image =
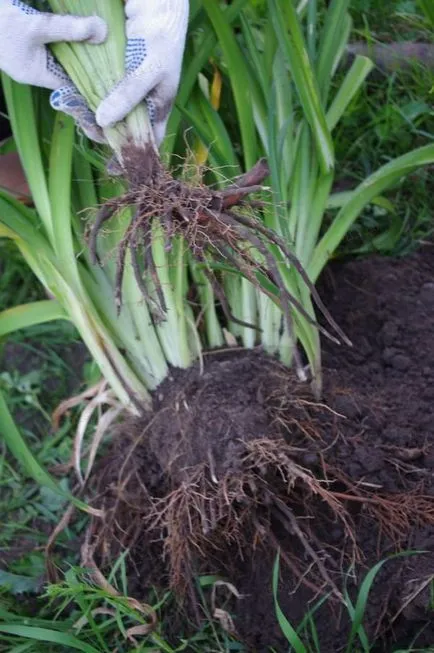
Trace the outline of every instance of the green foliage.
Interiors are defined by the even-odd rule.
[[[12,242],[0,238],[0,311],[23,303],[25,300],[32,301],[43,298],[43,290],[35,277],[24,263],[22,256]]]
[[[333,0],[327,10],[313,2],[304,4],[298,15],[291,3],[272,0],[268,3],[268,24],[264,25],[262,14],[251,6],[241,14],[241,30],[236,36],[228,29],[223,12],[215,3],[203,3],[221,45],[220,68],[225,76],[226,85],[234,88],[235,102],[231,109],[244,131],[255,126],[256,142],[241,136],[244,154],[254,151],[266,156],[271,170],[270,181],[273,203],[263,210],[264,223],[280,233],[308,271],[312,280],[316,280],[327,261],[339,250],[352,232],[357,218],[363,213],[366,225],[373,205],[385,211],[384,227],[373,238],[372,248],[395,248],[404,231],[392,206],[392,218],[387,217],[390,203],[377,195],[399,185],[404,174],[415,173],[421,165],[429,165],[434,153],[429,136],[420,141],[426,145],[405,159],[407,151],[417,143],[407,141],[406,148],[402,143],[397,160],[393,163],[390,155],[381,160],[372,150],[365,153],[372,158],[362,174],[351,183],[352,190],[339,198],[343,201],[337,213],[329,210],[335,199],[332,188],[342,174],[348,146],[341,136],[347,115],[354,113],[353,105],[360,101],[361,91],[373,65],[366,57],[358,57],[346,74],[338,69],[350,34],[351,21],[347,11],[350,4],[343,0]],[[291,357],[291,344],[288,333],[282,328],[281,317],[273,303],[252,291],[247,282],[231,278],[226,287],[233,313],[242,320],[256,323],[261,332],[262,343],[266,350],[289,362]],[[293,315],[296,334],[306,353],[319,390],[321,384],[321,363],[320,342],[316,329],[295,310]],[[189,116],[211,154],[221,165],[225,163],[212,139],[218,130],[212,126],[216,119],[215,113],[191,110],[193,99],[188,104]],[[276,249],[270,248],[279,264],[288,289],[314,320],[315,315],[310,293],[293,269],[288,269]],[[408,105],[401,113],[416,122],[427,112],[428,103]],[[256,340],[251,331],[231,325],[234,333],[242,336],[245,346],[252,346]],[[352,125],[351,144],[364,142],[363,124]],[[232,123],[228,120],[226,141],[233,141]]]
[[[431,0],[418,0],[418,4],[420,8],[423,12],[432,27],[434,27],[434,6]]]
[[[222,178],[250,167],[261,154],[268,157],[272,195],[264,197],[266,204],[259,217],[280,234],[314,280],[337,250],[366,206],[379,201],[377,195],[434,159],[434,148],[429,145],[388,164],[376,173],[362,175],[360,185],[344,196],[346,203],[336,215],[329,210],[338,162],[340,122],[356,100],[373,64],[365,57],[358,57],[344,76],[336,74],[350,34],[349,0],[333,0],[327,10],[313,2],[296,7],[282,0],[269,0],[267,7],[270,20],[264,25],[262,5],[252,5],[240,0],[225,9],[214,2],[204,0],[191,8],[193,37],[187,50],[185,75],[170,128],[175,136],[166,143],[166,153],[186,157],[184,119],[193,126],[194,134],[208,150],[210,162],[219,167],[207,176],[221,185]],[[159,230],[155,228],[153,249],[168,309],[166,322],[152,325],[149,307],[137,288],[131,263],[127,260],[124,284],[125,306],[119,319],[113,303],[115,273],[110,259],[103,271],[90,265],[82,224],[77,214],[101,200],[100,185],[112,195],[123,191],[118,183],[109,187],[100,168],[91,166],[98,154],[85,145],[75,146],[72,122],[39,111],[47,97],[3,79],[12,125],[38,213],[2,196],[2,234],[13,239],[39,279],[55,295],[65,316],[72,320],[102,372],[122,402],[135,411],[134,400],[148,402],[148,393],[166,376],[169,364],[187,368],[197,356],[201,346],[222,344],[222,337],[212,290],[180,246],[167,253]],[[281,319],[280,292],[261,275],[257,276],[269,298],[256,291],[247,280],[232,272],[222,276],[233,314],[258,329],[228,325],[247,347],[256,345],[258,332],[265,348],[290,364],[294,340]],[[288,291],[303,308],[309,319],[293,309],[294,331],[306,353],[318,392],[321,387],[321,350],[313,302],[305,283],[276,246],[268,247]],[[223,75],[223,92],[220,113],[211,103],[209,95],[210,56]],[[104,240],[102,256],[109,259],[127,224],[128,215],[122,215]],[[205,329],[199,331],[187,291],[193,281],[198,283]],[[412,103],[399,112],[403,119],[415,123],[427,112],[428,104]],[[375,242],[377,247],[388,245],[402,234],[395,221]],[[79,46],[69,49],[76,73],[84,63]],[[109,42],[102,49],[92,48],[102,67],[110,51]],[[80,183],[74,181],[73,169],[79,172]],[[188,264],[193,269],[190,277],[186,272]],[[42,229],[33,228],[39,218]]]
[[[415,35],[414,28],[420,24],[420,19],[424,11],[424,6],[425,0],[388,0],[387,4],[379,0],[352,0],[352,11],[355,21],[355,28],[365,30],[367,35],[379,36],[385,34],[390,38],[392,34],[398,35],[400,34],[407,39],[412,39]],[[425,1],[429,4],[430,0]]]
[[[152,607],[143,607],[143,612],[137,610],[126,596],[116,596],[94,585],[86,571],[72,567],[66,573],[63,583],[48,586],[46,593],[41,599],[41,615],[37,617],[25,616],[17,609],[2,608],[0,599],[0,651],[8,652],[15,651],[27,641],[32,643],[31,651],[63,651],[67,647],[89,653],[111,653],[114,649],[120,652],[134,651],[138,653],[176,653],[187,650],[191,653],[243,651],[243,647],[210,622],[199,629],[185,623],[190,634],[171,636],[170,643],[164,632],[170,630],[170,621],[166,624],[166,616],[175,608],[170,593],[152,597]],[[124,560],[120,557],[109,580],[125,593],[127,592]],[[158,618],[156,628],[149,632],[149,617],[146,612],[154,612]]]
[[[191,29],[181,86],[164,147],[167,158],[175,166],[188,151],[189,162],[199,141],[209,149],[208,182],[220,185],[265,153],[270,161],[272,197],[265,195],[264,223],[286,236],[315,277],[331,255],[372,252],[404,253],[432,232],[430,169],[416,171],[424,155],[406,155],[409,149],[433,143],[432,74],[421,66],[389,76],[367,75],[371,64],[362,57],[350,71],[335,69],[335,55],[343,49],[350,25],[344,3],[334,1],[327,18],[325,4],[319,3],[316,18],[311,1],[296,21],[284,1],[236,0],[231,3],[191,2]],[[126,378],[132,378],[145,397],[149,378],[166,374],[166,351],[172,346],[175,356],[182,349],[178,340],[173,346],[161,331],[149,333],[154,369],[142,368],[143,351],[140,328],[148,318],[133,285],[128,286],[129,298],[136,308],[117,319],[112,305],[113,265],[106,273],[90,267],[83,244],[84,228],[83,211],[120,192],[119,184],[105,178],[104,151],[75,136],[71,123],[63,130],[48,107],[46,92],[33,92],[6,81],[12,121],[38,210],[24,208],[2,193],[0,235],[11,240],[0,240],[0,311],[29,303],[15,312],[0,313],[0,338],[8,335],[9,345],[32,356],[32,369],[6,368],[0,374],[0,428],[4,437],[0,454],[0,546],[10,569],[0,572],[1,600],[0,618],[7,629],[0,638],[0,651],[11,653],[20,651],[105,650],[99,639],[102,632],[111,650],[132,650],[123,633],[140,621],[136,612],[129,612],[123,598],[116,601],[95,589],[84,571],[71,567],[62,584],[48,589],[48,598],[62,602],[64,613],[47,606],[47,596],[27,607],[22,593],[40,592],[44,558],[35,548],[43,545],[49,532],[63,513],[69,489],[66,479],[60,482],[60,493],[44,470],[69,459],[75,416],[68,416],[58,433],[50,432],[49,412],[79,384],[69,384],[73,372],[61,353],[78,341],[77,331],[66,321],[37,326],[41,318],[53,320],[64,312],[79,310],[80,319],[76,324],[103,372],[110,378],[110,369],[89,330],[89,316],[97,319],[97,333],[106,335]],[[355,24],[354,39],[433,38],[428,29],[431,2],[351,0],[350,11]],[[288,334],[282,333],[280,309],[231,272],[222,268],[227,292],[235,314],[262,327],[261,341],[266,349],[290,360]],[[152,637],[141,637],[136,651],[237,651],[242,647],[210,624],[194,637],[168,644],[163,625],[173,609],[170,597],[150,597],[162,617],[162,628]],[[278,566],[273,569],[277,618],[294,651],[319,651],[315,626],[315,606],[296,627],[280,610],[277,599]],[[215,309],[213,292],[195,269],[192,275],[199,286],[206,327],[200,334],[204,346],[220,341],[223,322]],[[374,568],[365,578],[354,606],[346,597],[353,624],[351,650],[366,650],[363,627],[363,615],[378,568]],[[319,367],[319,341],[315,330],[295,316],[298,335],[311,360]],[[60,537],[60,565],[77,563],[71,547],[85,521],[81,518]],[[219,110],[211,107],[209,91],[216,65],[224,79]],[[310,298],[291,269],[285,282],[313,314]],[[416,170],[403,181],[391,160],[404,156],[413,162],[400,171]],[[249,346],[257,342],[254,331],[229,326]],[[90,384],[100,377],[95,361],[86,366],[86,382]],[[382,197],[383,183],[372,193],[372,184],[380,181],[398,183]],[[104,238],[108,258],[120,233]],[[43,285],[50,287],[60,299],[48,305]],[[16,466],[3,445],[7,438],[22,467]],[[87,618],[92,611],[109,605],[114,613]],[[114,578],[121,593],[128,593],[121,573]],[[36,481],[48,484],[42,487],[23,475],[24,467]],[[335,173],[327,173],[331,155],[334,159]],[[22,428],[20,435],[11,417],[11,412]],[[11,337],[12,328],[26,328]],[[85,616],[81,629],[73,626]],[[345,229],[335,226],[346,218]],[[383,165],[382,174],[371,177]],[[29,274],[27,262],[37,275]]]
[[[401,556],[409,556],[414,555],[418,552],[405,552],[396,556],[382,560],[368,570],[360,586],[354,603],[346,586],[343,591],[343,603],[347,611],[350,623],[350,627],[347,642],[342,642],[342,649],[347,653],[370,653],[375,647],[375,642],[370,642],[363,625],[368,604],[377,577],[384,564],[390,559]],[[290,647],[290,653],[321,653],[321,648],[315,623],[315,614],[328,599],[327,594],[319,600],[308,610],[301,623],[296,628],[291,624],[281,609],[278,598],[279,588],[280,557],[278,554],[274,562],[272,584],[276,615],[280,627]],[[405,651],[397,651],[394,653],[430,653],[430,649],[425,650],[412,648]]]

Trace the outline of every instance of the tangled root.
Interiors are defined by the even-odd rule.
[[[241,471],[217,480],[208,464],[197,465],[189,470],[188,478],[162,496],[153,496],[139,478],[137,470],[130,471],[127,477],[119,480],[116,490],[116,503],[105,514],[104,520],[94,519],[91,529],[95,548],[101,558],[113,556],[114,532],[120,551],[160,542],[170,585],[178,597],[192,596],[195,576],[214,560],[227,565],[226,572],[234,573],[224,555],[230,550],[237,559],[244,559],[257,549],[278,551],[280,547],[279,532],[282,528],[294,538],[292,550],[281,552],[281,556],[296,578],[317,595],[328,592],[340,600],[341,594],[333,579],[336,573],[333,557],[327,553],[328,546],[319,534],[329,529],[340,530],[339,548],[346,566],[361,561],[353,525],[354,506],[362,505],[381,531],[393,537],[397,544],[415,522],[434,523],[434,514],[428,499],[420,496],[402,494],[383,496],[357,489],[344,474],[330,475],[327,480],[316,478],[313,473],[296,462],[298,452],[283,440],[262,439],[247,443]],[[142,494],[129,494],[129,484],[137,489],[137,483],[141,484]],[[337,482],[344,491],[335,490]]]
[[[355,481],[336,465],[332,448],[345,437],[340,427],[342,419],[327,406],[313,402],[305,389],[288,370],[272,359],[249,353],[245,358],[216,362],[202,378],[198,369],[179,373],[178,381],[166,384],[160,409],[149,421],[124,426],[109,459],[105,460],[93,480],[96,497],[94,504],[105,516],[92,518],[90,541],[100,564],[109,564],[123,551],[128,549],[132,575],[142,583],[169,582],[178,597],[187,597],[188,603],[194,603],[194,578],[201,573],[224,573],[232,580],[237,578],[239,561],[251,559],[256,550],[268,555],[281,549],[281,557],[297,581],[316,595],[330,591],[337,601],[341,597],[335,581],[344,568],[361,561],[356,532],[366,518],[380,536],[384,533],[399,545],[414,524],[434,524],[432,501],[421,493],[384,493],[362,482]]]
[[[317,592],[326,589],[341,597],[325,561],[321,543],[314,537],[308,519],[298,519],[299,514],[305,517],[321,511],[328,521],[341,523],[344,542],[352,541],[351,555],[357,554],[349,515],[339,500],[334,497],[328,486],[294,461],[294,451],[282,440],[263,439],[247,443],[242,470],[237,474],[228,474],[218,482],[209,465],[203,464],[189,470],[188,478],[162,497],[154,497],[143,487],[140,503],[128,496],[126,490],[135,472],[117,486],[117,505],[105,514],[104,525],[94,521],[93,532],[98,532],[100,554],[105,548],[116,529],[122,548],[133,548],[146,532],[147,541],[162,541],[168,567],[170,584],[178,596],[184,596],[187,590],[191,591],[195,575],[200,571],[201,562],[218,558],[222,551],[233,549],[241,558],[258,547],[277,548],[280,542],[273,534],[277,522],[297,540],[290,566],[298,577]],[[130,529],[123,525],[122,512],[129,511]],[[135,519],[131,519],[131,512],[136,513]]]
[[[163,167],[155,154],[149,163],[149,153],[135,149],[126,157],[131,187],[124,196],[110,200],[99,211],[90,231],[90,252],[94,263],[100,263],[97,248],[98,238],[105,223],[125,208],[133,207],[133,216],[119,244],[116,265],[115,298],[118,313],[122,307],[122,286],[126,257],[129,251],[137,284],[151,311],[154,321],[158,323],[165,319],[167,308],[152,245],[156,224],[162,230],[166,251],[171,251],[175,237],[182,237],[194,260],[201,265],[203,273],[210,283],[228,320],[246,327],[256,328],[233,315],[210,261],[224,261],[281,306],[289,333],[293,333],[291,313],[293,307],[309,322],[314,325],[333,341],[350,343],[328,312],[301,264],[282,239],[252,215],[252,207],[258,204],[247,199],[249,195],[265,190],[262,184],[269,173],[268,164],[262,159],[249,171],[223,190],[215,191],[204,185],[192,186],[173,178]],[[300,303],[288,290],[275,255],[277,250],[282,264],[293,266],[308,288],[320,310],[339,338],[334,337],[311,317]],[[138,174],[145,156],[148,156],[145,174]],[[261,284],[261,277],[268,281]]]
[[[162,499],[155,502],[150,524],[151,528],[159,527],[166,535],[165,545],[171,565],[173,587],[180,588],[194,568],[194,552],[218,553],[224,546],[233,545],[240,555],[261,545],[278,546],[278,540],[272,536],[274,523],[279,522],[298,542],[299,557],[294,557],[292,567],[299,578],[309,580],[310,587],[326,587],[340,596],[322,559],[323,554],[322,547],[313,537],[307,520],[299,520],[296,515],[308,516],[311,511],[309,504],[321,505],[331,521],[339,521],[343,528],[343,540],[354,540],[348,513],[330,491],[307,470],[294,462],[294,451],[282,440],[263,439],[247,444],[242,473],[224,478],[221,482],[214,482],[205,469],[198,470],[189,485],[184,484]]]

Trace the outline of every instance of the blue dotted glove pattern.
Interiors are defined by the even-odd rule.
[[[73,85],[69,85],[60,88],[52,93],[50,97],[50,102],[52,107],[57,110],[62,110],[65,108],[73,110],[76,109],[82,109],[89,110],[85,101]]]
[[[56,60],[49,50],[47,48],[47,70],[58,78],[62,82],[69,83],[69,78],[65,72],[62,67]],[[19,9],[22,12],[27,15],[35,15],[40,14],[40,12],[20,0],[12,0],[12,5]]]
[[[39,12],[30,6],[24,3],[19,0],[12,0],[12,5],[16,7],[22,11],[24,13],[29,15],[32,14],[38,14]]]
[[[147,105],[148,116],[152,126],[154,126],[155,122],[156,108],[153,100],[148,96],[145,100]]]
[[[142,64],[147,55],[146,41],[142,38],[130,38],[127,42],[125,56],[125,65],[127,73],[132,73],[139,68]]]
[[[47,70],[54,75],[67,84],[69,82],[69,78],[60,64],[56,60],[49,50],[47,48]]]
[[[73,117],[79,126],[85,133],[88,137],[97,142],[102,143],[106,142],[102,130],[97,126],[93,112],[89,108],[85,100],[79,93],[77,89],[73,84],[69,84],[58,89],[53,92],[50,97],[50,104],[55,110],[59,110]]]
[[[147,51],[146,40],[143,38],[129,38],[127,42],[125,54],[125,67],[128,75],[132,74],[141,66],[147,55]],[[146,98],[148,113],[151,125],[154,125],[155,119],[155,106],[151,98]]]

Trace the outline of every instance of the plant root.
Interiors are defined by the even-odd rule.
[[[168,565],[170,585],[179,597],[187,595],[192,591],[195,574],[199,572],[198,561],[211,560],[228,547],[244,557],[247,551],[259,547],[279,547],[279,541],[274,532],[273,524],[279,523],[298,540],[292,561],[297,577],[309,587],[321,587],[342,598],[331,577],[323,551],[317,550],[311,542],[308,520],[296,517],[312,512],[306,505],[312,502],[329,514],[329,520],[339,520],[345,532],[345,540],[354,542],[350,517],[325,484],[294,462],[292,449],[282,440],[264,440],[247,444],[242,469],[238,474],[229,474],[220,480],[216,479],[211,463],[199,465],[188,470],[188,478],[162,497],[154,497],[148,492],[142,493],[139,507],[124,491],[134,476],[137,483],[138,475],[134,472],[116,487],[117,505],[105,514],[104,527],[99,520],[94,520],[94,524],[99,522],[99,549],[101,553],[112,536],[113,529],[118,531],[117,539],[122,549],[134,547],[145,531],[151,541],[164,541],[164,555]],[[127,509],[137,514],[134,520],[129,517],[130,527],[120,526],[122,522],[121,511]]]
[[[159,275],[159,267],[162,263],[161,240],[164,252],[170,251],[176,239],[181,239],[195,261],[201,266],[217,297],[228,320],[249,328],[256,327],[238,319],[231,311],[213,267],[213,262],[218,261],[228,264],[281,307],[288,332],[293,335],[292,309],[294,309],[332,341],[350,343],[322,303],[315,288],[299,261],[282,239],[254,216],[245,199],[250,195],[268,190],[262,185],[269,173],[267,162],[262,159],[249,171],[223,190],[215,191],[204,185],[194,186],[173,178],[164,168],[156,155],[137,148],[130,148],[124,159],[130,186],[124,196],[110,200],[100,209],[90,230],[89,245],[92,262],[102,265],[98,250],[98,241],[104,226],[113,216],[126,209],[133,208],[133,215],[119,243],[116,258],[115,301],[118,313],[122,310],[123,298],[122,288],[126,261],[129,252],[136,281],[156,324],[165,319],[167,308],[164,287]],[[292,266],[309,290],[317,306],[336,336],[317,322],[289,290],[286,277],[288,268]],[[137,173],[144,168],[147,174]]]
[[[398,549],[401,541],[412,528],[424,525],[434,525],[434,503],[431,496],[424,494],[422,485],[420,489],[409,492],[381,493],[383,492],[372,493],[361,485],[357,486],[341,471],[327,467],[327,473],[338,479],[345,488],[345,492],[332,491],[332,495],[336,500],[345,502],[346,505],[357,504],[363,507],[365,514],[369,516],[379,525],[380,533],[388,536]]]
[[[194,578],[203,573],[224,574],[237,585],[240,561],[252,560],[256,551],[271,556],[279,550],[294,582],[316,596],[329,593],[336,604],[342,600],[337,579],[344,569],[363,564],[356,536],[361,523],[374,527],[380,538],[387,536],[397,548],[414,525],[434,523],[432,501],[422,493],[383,493],[377,488],[353,480],[341,468],[326,461],[336,461],[334,448],[345,442],[341,427],[344,419],[327,406],[312,401],[307,386],[297,382],[296,376],[275,360],[250,352],[244,358],[216,361],[202,377],[198,368],[179,373],[178,380],[165,385],[159,410],[144,424],[140,420],[126,424],[114,442],[111,458],[105,460],[93,476],[94,506],[104,513],[104,517],[92,517],[91,528],[93,549],[99,566],[109,565],[122,551],[129,550],[128,562],[132,575],[151,585],[155,582],[169,583],[175,594],[193,609],[196,595]]]

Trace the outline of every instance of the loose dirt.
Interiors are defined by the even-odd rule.
[[[242,598],[217,607],[231,609],[237,633],[251,651],[288,650],[277,625],[271,585],[272,568],[278,546],[282,552],[278,599],[285,616],[295,625],[325,592],[331,598],[314,614],[322,653],[333,653],[345,649],[350,625],[339,597],[345,586],[353,599],[369,567],[397,551],[419,550],[419,555],[391,559],[384,564],[373,587],[364,623],[368,639],[378,642],[376,650],[387,653],[406,646],[422,647],[433,644],[432,591],[434,572],[434,450],[432,438],[434,414],[434,249],[428,246],[413,257],[397,260],[373,258],[332,267],[323,281],[322,293],[332,314],[354,344],[352,349],[324,343],[324,403],[315,405],[307,388],[299,385],[292,374],[260,352],[209,353],[203,375],[197,367],[185,373],[177,372],[159,388],[151,421],[124,425],[94,479],[95,504],[106,509],[106,523],[92,522],[91,541],[102,566],[124,546],[129,547],[131,589],[138,598],[145,599],[147,586],[168,581],[181,596],[183,609],[190,610],[195,601],[194,574],[220,574],[235,585]]]

